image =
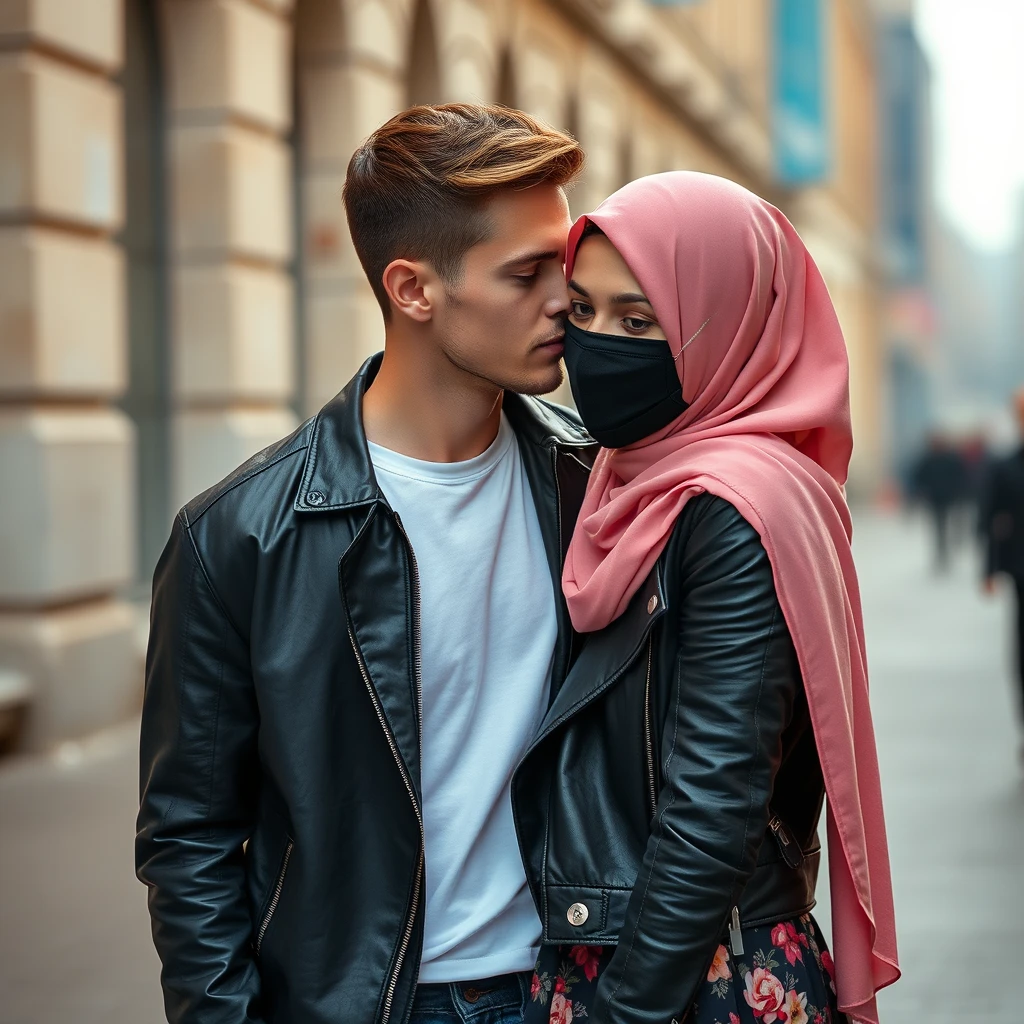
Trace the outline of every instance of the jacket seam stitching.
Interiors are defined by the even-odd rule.
[[[189,521],[186,508],[183,508],[180,514],[197,564],[202,573],[213,598],[225,619],[241,640],[244,635],[233,619],[217,591],[214,585],[200,552]]]
[[[300,489],[304,490],[311,484],[316,471],[316,463],[319,445],[319,437],[323,412],[322,410],[317,415],[311,429],[311,434],[307,449],[307,456],[304,464],[303,471],[300,481]]]
[[[748,922],[743,922],[744,929],[762,927],[769,923],[775,923],[781,918],[783,921],[809,913],[814,909],[817,904],[817,899],[812,897],[811,901],[805,904],[799,909],[789,912],[785,915],[773,914],[766,917],[760,917]]]
[[[663,834],[659,834],[652,857],[651,863],[630,941],[620,973],[619,981],[608,1000],[609,1003],[613,1003],[625,979],[626,970],[635,944],[655,868],[663,839]],[[672,744],[666,762],[666,775],[668,772],[668,766],[675,754],[677,740],[680,697],[682,682],[682,674],[677,667],[676,678],[676,710]],[[658,817],[659,828],[663,826],[665,816],[675,802],[676,795],[673,791]]]
[[[613,891],[632,891],[633,886],[617,885],[601,883],[587,882],[580,882],[578,883],[547,883],[551,889],[573,889],[588,888]]]
[[[309,447],[309,441],[297,447],[286,451],[261,464],[239,478],[233,481],[209,500],[197,513],[191,523],[197,523],[212,507],[233,490],[249,481],[280,462],[294,455],[301,454]]]
[[[226,644],[223,623],[219,632],[218,669],[216,696],[213,724],[213,736],[209,762],[209,788],[205,802],[206,807],[204,816],[207,820],[208,826],[204,834],[209,840],[215,836],[209,823],[214,797],[218,730],[224,680],[224,668]],[[200,556],[188,522],[187,514],[183,508],[182,513],[197,567],[201,570],[212,595],[222,614],[226,625],[238,632],[215,590]],[[190,600],[186,631],[186,635],[191,628],[194,599],[194,584],[190,584]],[[179,716],[179,738],[181,725],[181,716]]]
[[[187,600],[184,629],[175,640],[175,647],[179,664],[185,664],[186,641],[191,631],[195,596],[195,580],[198,569],[198,562],[193,549],[193,558],[189,573],[187,589]],[[178,803],[177,797],[173,797],[169,802],[160,820],[160,830],[166,825]],[[175,746],[178,750],[181,746],[182,726],[182,717],[179,713],[177,719],[175,737]],[[184,678],[180,677],[175,691],[180,706],[183,701]],[[183,532],[187,534],[187,528],[183,523],[179,523]]]
[[[769,654],[775,630],[779,608],[777,599],[773,608],[771,621],[768,628],[757,693],[755,700],[754,716],[755,741],[754,746],[755,754],[759,747],[761,730],[760,721],[761,698],[763,693],[766,668]],[[740,853],[742,862],[742,852],[746,845],[750,822],[750,815],[754,804],[753,787],[754,763],[748,771],[748,808],[744,823],[744,830]]]

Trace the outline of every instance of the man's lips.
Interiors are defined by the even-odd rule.
[[[552,338],[540,343],[537,347],[548,347],[563,346],[564,340],[564,333],[556,335]]]

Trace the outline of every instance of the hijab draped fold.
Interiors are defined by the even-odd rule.
[[[826,787],[834,953],[840,1009],[869,1024],[878,1024],[875,992],[899,978],[891,882],[877,757],[870,709],[861,600],[851,549],[852,525],[843,490],[852,449],[846,345],[823,279],[794,228],[780,211],[733,182],[696,172],[668,172],[631,182],[574,225],[569,241],[566,272],[570,277],[580,237],[588,221],[600,228],[620,253],[650,300],[669,342],[688,407],[674,423],[631,447],[599,452],[564,568],[563,585],[573,623],[581,632],[602,629],[621,614],[660,556],[682,510],[691,498],[707,491],[732,503],[759,534],[772,564],[778,597],[796,648]]]

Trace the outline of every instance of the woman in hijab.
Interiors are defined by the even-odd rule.
[[[843,488],[852,447],[846,347],[826,287],[798,234],[778,210],[731,181],[698,173],[672,172],[633,181],[574,226],[566,255],[572,308],[566,332],[566,365],[582,420],[601,446],[565,564],[562,585],[583,646],[512,786],[520,841],[545,931],[527,1022],[556,1024],[814,1024],[850,1020],[878,1024],[875,992],[899,978],[888,857],[868,690],[861,606]],[[826,797],[835,964],[811,915],[819,860],[818,823]]]

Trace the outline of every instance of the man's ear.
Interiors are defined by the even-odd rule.
[[[390,301],[393,310],[417,322],[424,323],[428,322],[433,314],[432,298],[437,280],[437,275],[430,266],[423,262],[398,259],[391,262],[385,269],[382,276],[382,282]]]

